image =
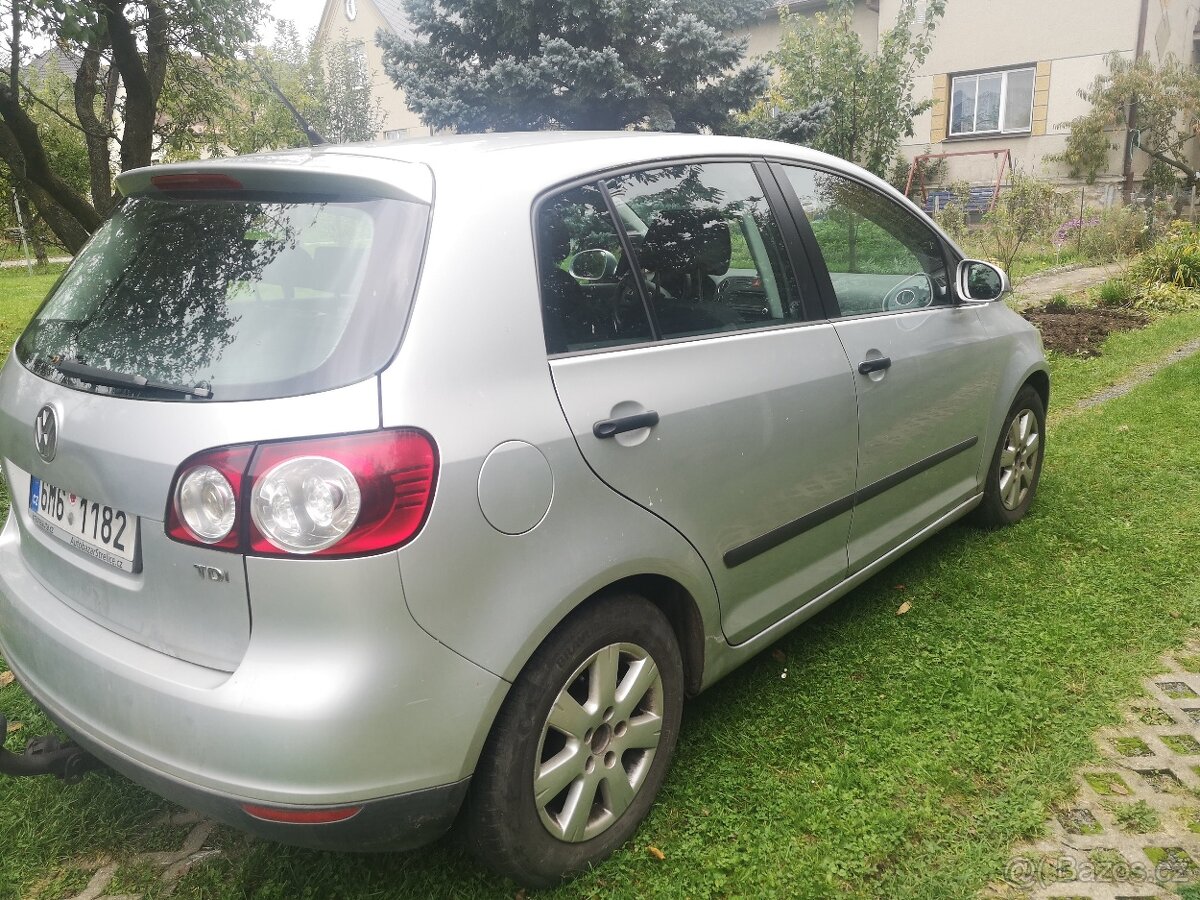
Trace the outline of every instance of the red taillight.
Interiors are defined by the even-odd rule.
[[[252,445],[213,449],[196,454],[183,463],[177,472],[172,484],[166,519],[167,535],[179,541],[224,549],[235,550],[239,549],[245,505],[241,500],[243,479],[254,448]],[[194,533],[186,524],[180,508],[179,488],[182,481],[193,471],[206,466],[215,469],[228,481],[238,502],[232,528],[225,538],[214,543],[205,540]]]
[[[243,187],[242,183],[231,176],[219,173],[176,173],[151,176],[151,185],[159,191],[173,193],[182,193],[200,191],[240,191]]]
[[[357,815],[364,808],[360,806],[308,809],[281,808],[250,804],[242,804],[243,811],[254,818],[266,821],[289,824],[328,824],[345,821]]]
[[[285,556],[354,556],[395,549],[413,538],[422,527],[431,505],[438,467],[436,446],[428,435],[410,428],[340,436],[222,448],[193,455],[175,474],[166,520],[168,536],[183,542],[258,555]],[[206,542],[189,529],[179,509],[179,485],[196,467],[216,468],[233,486],[237,499],[235,523],[230,535],[217,543]],[[342,500],[353,502],[351,515],[337,507]],[[341,480],[325,481],[328,472],[340,473]]]

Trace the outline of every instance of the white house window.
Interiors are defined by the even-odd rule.
[[[1035,76],[1035,68],[1029,67],[1009,70],[958,76],[953,79],[950,119],[950,135],[992,134],[1031,131]]]
[[[396,140],[407,137],[408,128],[402,128],[400,129],[384,130],[383,136],[385,140]]]

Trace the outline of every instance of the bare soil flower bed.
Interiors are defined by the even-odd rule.
[[[1133,330],[1144,327],[1149,321],[1146,316],[1137,313],[1072,306],[1055,308],[1041,306],[1036,308],[1024,310],[1020,313],[1040,330],[1046,348],[1057,353],[1087,357],[1098,356],[1105,338],[1112,332]]]

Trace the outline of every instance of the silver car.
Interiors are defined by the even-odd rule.
[[[68,767],[82,771],[82,751],[166,797],[258,835],[296,845],[353,850],[411,849],[459,824],[484,862],[528,885],[547,885],[600,861],[634,833],[665,778],[678,737],[682,704],[932,534],[969,513],[988,526],[1017,522],[1027,512],[1039,484],[1049,377],[1038,333],[1004,305],[1005,275],[962,254],[921,211],[881,181],[845,162],[786,144],[710,136],[563,133],[473,136],[307,150],[133,170],[117,179],[124,201],[50,292],[0,373],[0,454],[14,503],[0,539],[0,653],[29,693],[78,745]],[[6,751],[0,769],[51,770]],[[71,749],[40,743],[47,760]]]

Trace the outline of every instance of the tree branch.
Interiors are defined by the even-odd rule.
[[[23,82],[19,82],[19,87],[29,99],[53,114],[64,123],[86,135],[94,134],[105,139],[113,137],[111,133],[101,130],[93,133],[79,123],[69,118],[62,113],[53,105],[39,96],[27,85]]]

